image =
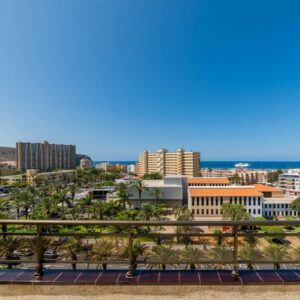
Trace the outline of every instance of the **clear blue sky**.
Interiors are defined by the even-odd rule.
[[[127,160],[136,159],[139,152],[146,148],[153,150],[163,147],[173,150],[179,147],[201,151],[204,160],[300,160],[300,1],[254,0],[183,0],[87,1],[64,0],[32,1],[0,0],[0,146],[14,146],[17,140],[28,141],[46,140],[56,143],[72,143],[77,145],[77,152],[91,155],[94,160]]]

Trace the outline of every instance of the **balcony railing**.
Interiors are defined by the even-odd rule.
[[[250,236],[258,238],[278,238],[295,236],[300,237],[300,233],[296,232],[272,233],[266,233],[256,229],[262,226],[300,227],[300,220],[286,221],[115,221],[111,220],[99,221],[83,221],[79,220],[75,221],[45,220],[0,220],[0,225],[2,229],[0,233],[0,239],[4,240],[11,236],[17,236],[27,240],[34,238],[36,242],[34,251],[36,255],[34,261],[25,259],[20,260],[12,258],[0,258],[0,264],[4,265],[23,264],[35,264],[35,274],[37,277],[42,276],[45,263],[57,264],[99,264],[122,265],[127,264],[128,268],[127,277],[134,277],[135,271],[141,266],[150,265],[161,265],[165,264],[172,265],[228,265],[231,267],[233,276],[239,276],[239,265],[244,264],[272,264],[277,263],[300,264],[300,255],[295,258],[286,259],[282,258],[278,259],[259,258],[255,259],[247,259],[239,257],[239,252],[241,245],[241,241]],[[150,258],[138,259],[134,253],[134,240],[142,238],[151,238],[159,244],[163,244],[167,240],[185,238],[195,239],[208,238],[216,238],[216,232],[200,232],[199,229],[204,226],[223,228],[218,232],[218,236],[223,239],[231,239],[231,243],[228,249],[232,251],[229,258],[216,259],[209,256],[199,259],[178,259],[180,258],[156,259]],[[43,237],[53,238],[56,239],[64,237],[71,237],[91,239],[94,238],[121,238],[127,242],[128,248],[128,256],[124,259],[115,259],[93,260],[89,258],[81,260],[48,260],[44,258]],[[184,230],[175,231],[174,233],[164,233],[162,228],[166,229],[167,227],[184,228]],[[84,226],[87,232],[76,232],[71,230],[76,226]],[[95,228],[111,228],[110,232],[95,231]],[[156,231],[141,232],[140,228],[149,228],[156,229]],[[70,229],[70,231],[57,231],[58,226],[60,228]],[[19,231],[23,229],[31,229],[28,231]],[[193,242],[197,245],[197,239]]]

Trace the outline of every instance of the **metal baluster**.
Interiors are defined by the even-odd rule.
[[[239,273],[238,256],[238,242],[237,229],[238,229],[236,225],[233,226],[234,244],[234,248],[233,255],[234,265],[232,273],[232,276],[237,277],[239,277]]]
[[[36,264],[35,277],[41,277],[43,274],[43,259],[42,242],[43,226],[39,225],[37,225],[37,234],[36,239],[37,237],[36,246]]]
[[[126,275],[127,278],[133,278],[134,276],[134,268],[135,270],[133,255],[133,234],[134,233],[130,232],[128,240],[128,252],[129,266],[128,271]]]

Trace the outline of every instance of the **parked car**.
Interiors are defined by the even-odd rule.
[[[59,256],[56,251],[57,250],[50,249],[48,250],[44,253],[44,259],[55,259],[59,257]]]
[[[34,254],[31,249],[27,248],[20,250],[18,250],[14,251],[14,255],[17,256],[28,256],[26,257],[31,256]]]

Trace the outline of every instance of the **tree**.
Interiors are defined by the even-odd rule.
[[[199,248],[187,245],[181,255],[184,260],[187,260],[191,262],[185,267],[187,268],[189,264],[189,266],[191,270],[195,270],[196,268],[196,263],[199,259],[204,257],[204,253]]]
[[[134,182],[132,186],[137,192],[138,193],[139,207],[140,208],[141,208],[142,198],[142,193],[146,190],[148,189],[145,185],[143,181],[142,180],[138,180]]]
[[[156,172],[154,173],[152,173],[144,174],[143,179],[146,180],[160,180],[162,179],[162,175],[160,173]]]
[[[83,248],[82,246],[81,239],[79,238],[69,238],[61,247],[62,250],[66,250],[67,251],[66,255],[65,255],[67,259],[70,258],[71,258],[72,261],[77,261],[77,259],[78,255]],[[76,270],[76,263],[74,262],[72,262],[72,269],[75,270]]]
[[[101,240],[97,240],[95,244],[93,245],[90,253],[90,257],[94,260],[100,261],[111,256],[113,252],[113,247],[114,249],[112,242],[106,239],[99,239]],[[102,269],[107,269],[107,264],[105,263],[102,264]],[[99,264],[98,263],[97,270],[99,266]]]
[[[185,207],[176,207],[178,208],[174,208],[174,213],[177,220],[178,221],[190,221],[194,220],[194,217],[192,211]],[[176,232],[177,234],[186,233],[191,230],[191,227],[187,226],[177,226],[176,228]],[[187,237],[178,237],[176,242],[183,243],[186,245],[190,243],[191,241],[190,237],[186,236]]]
[[[18,250],[21,246],[22,245],[22,241],[20,238],[16,238],[12,236],[8,236],[1,239],[0,240],[0,257],[4,256],[6,260],[13,260],[14,258],[14,251]],[[11,269],[13,264],[12,263],[8,263],[7,268],[10,269]]]
[[[246,220],[250,217],[249,216],[245,209],[243,205],[239,204],[224,203],[222,206],[223,215],[222,213],[223,219],[228,220],[234,221],[239,220]]]
[[[154,187],[150,193],[150,195],[154,197],[156,205],[158,204],[158,201],[159,199],[163,194],[159,188],[155,187]]]
[[[299,216],[300,211],[300,197],[297,197],[291,204],[291,208],[296,211],[297,211]]]
[[[222,231],[220,229],[216,229],[214,232],[214,235],[218,246],[222,245],[223,239],[224,238],[223,235]]]
[[[222,261],[226,261],[234,259],[233,258],[233,253],[232,249],[226,247],[222,245],[217,245],[216,247],[212,248],[210,252],[213,258],[222,262]],[[217,263],[215,268],[224,268],[224,264],[220,263]]]
[[[261,257],[260,251],[254,246],[250,244],[246,244],[245,246],[240,249],[239,254],[241,258],[248,261],[247,265],[249,270],[253,270],[254,266],[253,268],[252,260],[253,261]]]
[[[71,196],[72,205],[74,205],[74,200],[77,189],[77,185],[75,184],[70,184],[68,187],[68,192],[70,192]]]
[[[134,266],[134,269],[136,269],[137,265],[137,260],[138,256],[140,256],[144,254],[147,248],[144,244],[140,243],[138,240],[134,240],[132,244],[132,258]],[[129,244],[125,244],[127,245],[123,248],[121,255],[127,257],[128,259],[129,255]]]
[[[13,194],[13,197],[15,201],[17,209],[17,218],[19,218],[20,214],[20,209],[23,208],[25,212],[25,217],[27,220],[28,216],[28,212],[30,208],[30,207],[34,206],[34,201],[35,201],[33,193],[29,190],[27,189],[19,190],[21,189],[16,189]]]
[[[241,178],[237,173],[232,176],[228,178],[231,184],[242,184],[243,182],[242,176]]]
[[[273,260],[274,260],[274,269],[278,270],[279,268],[280,270],[280,264],[278,261],[282,260],[287,254],[287,250],[286,246],[281,245],[272,243],[264,249],[264,251],[267,257]]]
[[[117,197],[122,207],[125,208],[126,206],[126,204],[128,204],[130,200],[130,196],[131,196],[129,192],[128,191],[128,185],[125,183],[120,183],[116,185],[117,193]]]
[[[159,220],[162,212],[162,210],[160,206],[148,204],[144,204],[142,207],[142,208],[138,215],[141,219],[146,220],[156,219]]]
[[[162,269],[162,270],[166,270],[166,264],[170,261],[174,260],[176,257],[175,252],[170,245],[168,245],[162,244],[164,245],[159,245],[153,246],[152,251],[153,255],[154,253],[154,258],[162,262],[158,263],[154,263],[150,264],[150,269],[152,269],[154,267],[158,267]]]

